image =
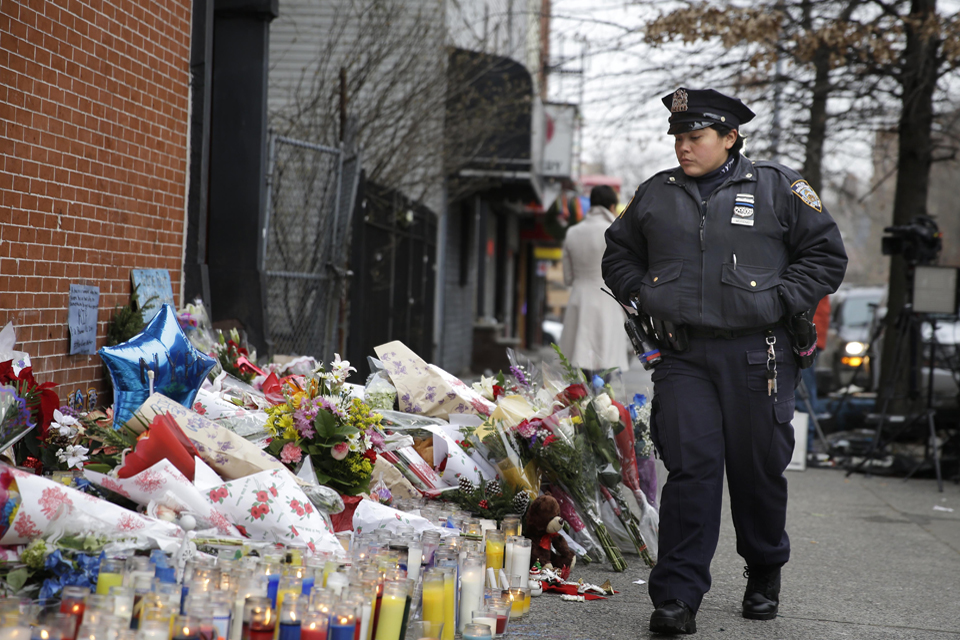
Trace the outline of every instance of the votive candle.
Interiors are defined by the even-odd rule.
[[[402,640],[401,636],[406,608],[407,594],[406,584],[402,582],[390,582],[384,584],[381,599],[379,617],[377,623],[375,640]]]
[[[342,604],[334,609],[334,613],[331,615],[328,634],[328,640],[353,640],[356,626],[356,616],[354,607],[346,604]]]

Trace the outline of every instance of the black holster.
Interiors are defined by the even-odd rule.
[[[817,353],[817,329],[811,319],[815,310],[810,310],[795,315],[786,323],[786,327],[792,338],[792,349],[795,361],[800,369],[805,369],[813,366]]]

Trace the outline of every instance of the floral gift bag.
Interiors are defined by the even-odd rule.
[[[138,514],[114,504],[68,487],[52,480],[3,465],[0,469],[0,486],[4,487],[0,499],[0,508],[9,527],[0,540],[1,545],[25,544],[37,537],[56,533],[105,535],[112,538],[136,539],[141,542],[154,541],[162,548],[168,550],[179,547],[183,532],[177,525]]]
[[[151,423],[155,416],[166,413],[174,419],[194,445],[201,458],[206,462],[221,476],[228,479],[237,479],[266,470],[284,468],[280,461],[238,435],[174,401],[159,394],[154,394],[139,408],[127,426],[137,432],[141,432]]]
[[[438,367],[427,363],[399,340],[375,347],[375,351],[383,364],[397,390],[400,411],[447,419],[450,413],[473,413],[488,416],[496,406],[459,379]]]
[[[151,501],[170,509],[179,514],[188,513],[196,518],[200,529],[216,528],[218,535],[240,537],[240,533],[229,521],[224,513],[213,506],[206,496],[173,465],[167,460],[162,460],[151,467],[129,478],[123,479],[114,478],[108,475],[85,470],[84,475],[91,482],[125,497],[142,506],[147,506]]]
[[[265,541],[293,546],[307,547],[313,551],[338,551],[342,547],[327,523],[297,484],[295,478],[285,469],[260,472],[210,489],[205,493],[216,509],[222,511],[241,532],[253,540]]]

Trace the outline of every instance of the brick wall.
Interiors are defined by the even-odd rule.
[[[187,176],[190,0],[0,0],[0,253],[0,326],[12,320],[17,328],[18,348],[31,354],[37,379],[58,382],[61,398],[77,389],[100,388],[102,372],[99,356],[69,356],[67,321],[69,284],[100,286],[97,348],[104,345],[106,327],[115,307],[129,302],[131,268],[164,268],[170,271],[175,299],[179,299]]]

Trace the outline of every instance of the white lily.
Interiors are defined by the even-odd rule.
[[[493,387],[496,381],[493,377],[489,377],[481,376],[481,381],[472,384],[473,389],[482,395],[486,399],[490,401],[495,400]]]
[[[88,458],[89,449],[79,445],[69,445],[64,449],[59,449],[57,455],[60,462],[67,464],[68,469],[76,467],[79,468],[81,463],[89,459]]]
[[[57,430],[61,436],[72,438],[78,433],[77,425],[79,425],[79,421],[75,418],[71,416],[63,414],[59,410],[55,410],[51,427]]]

